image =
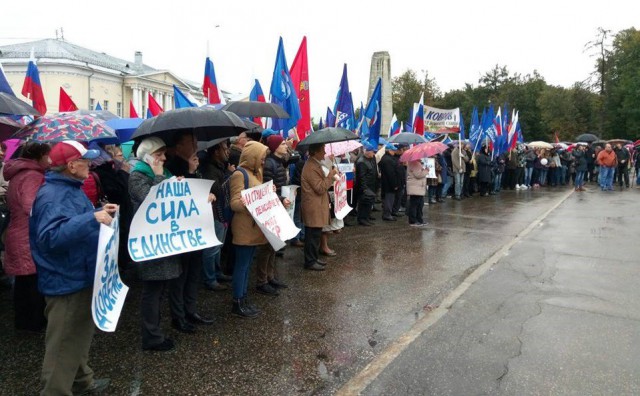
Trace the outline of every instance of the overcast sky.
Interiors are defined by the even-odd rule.
[[[543,0],[534,1],[498,0],[491,1],[453,0],[436,2],[395,0],[387,3],[338,0],[307,1],[283,0],[185,0],[177,2],[146,2],[114,0],[108,1],[32,0],[24,5],[14,0],[3,5],[3,20],[0,26],[0,45],[46,38],[55,38],[55,30],[63,26],[66,41],[132,61],[134,51],[142,51],[144,63],[158,69],[168,69],[180,76],[196,82],[202,82],[208,41],[210,54],[215,66],[217,80],[222,89],[236,93],[248,93],[252,77],[257,77],[268,96],[279,36],[283,37],[288,64],[292,62],[303,36],[307,35],[312,115],[317,119],[324,114],[327,106],[333,106],[344,62],[348,64],[350,86],[356,106],[366,101],[371,55],[376,51],[390,52],[392,78],[408,69],[427,70],[444,92],[463,87],[465,83],[477,84],[480,76],[497,64],[506,65],[511,73],[529,74],[536,69],[550,84],[566,86],[585,79],[593,69],[594,60],[584,49],[585,44],[595,38],[599,27],[616,31],[640,25],[640,2],[636,0],[581,1]]]

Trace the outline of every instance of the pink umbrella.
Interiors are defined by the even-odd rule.
[[[355,150],[362,146],[361,142],[354,140],[347,140],[349,141],[344,141],[332,143],[327,143],[325,146],[325,153],[326,151],[325,159],[332,155],[336,156],[340,156]]]
[[[409,162],[419,160],[423,158],[431,157],[443,152],[447,150],[448,146],[441,142],[429,142],[421,144],[415,146],[403,153],[399,160],[402,162]]]
[[[7,159],[11,158],[14,152],[16,151],[20,144],[20,140],[18,139],[9,139],[4,141],[5,145],[6,145],[7,149],[5,153],[5,158]]]

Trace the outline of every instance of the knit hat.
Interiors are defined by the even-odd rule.
[[[68,140],[57,143],[51,150],[49,156],[51,163],[53,167],[65,165],[70,162],[80,159],[92,159],[97,158],[100,154],[100,152],[96,150],[88,150],[79,142]]]
[[[275,153],[275,152],[284,140],[282,136],[278,134],[276,135],[270,135],[266,140],[266,144],[269,149],[271,153]]]
[[[161,138],[157,137],[148,137],[141,142],[137,150],[136,155],[137,159],[143,159],[144,155],[147,154],[151,155],[158,150],[166,146],[165,142]]]

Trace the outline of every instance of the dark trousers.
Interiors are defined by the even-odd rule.
[[[410,224],[423,223],[423,214],[424,200],[424,196],[412,195],[408,197],[408,206],[407,213],[408,219]]]
[[[523,175],[524,177],[524,168],[522,167],[517,167],[515,170],[515,183],[518,184],[524,184]]]
[[[197,297],[200,279],[200,275],[202,271],[202,255],[201,251],[197,251],[181,254],[180,257],[183,271],[179,277],[170,281],[170,303],[172,319],[179,320],[184,320],[185,316],[197,313]]]
[[[479,192],[481,196],[489,193],[490,183],[488,182],[479,182]]]
[[[471,183],[470,173],[465,173],[464,177],[463,190],[463,195],[466,197],[470,197],[473,193],[473,191]]]
[[[263,245],[258,246],[256,252],[256,285],[259,286],[263,285],[276,278],[276,265],[275,263],[276,253],[272,246],[268,243]]]
[[[304,257],[305,262],[304,263],[305,268],[309,267],[313,265],[317,262],[319,256],[320,242],[321,237],[322,233],[322,228],[309,227],[305,227]]]
[[[161,320],[161,303],[164,291],[171,282],[167,280],[162,280],[158,281],[143,281],[143,286],[141,302],[140,306],[142,322],[141,326],[142,340],[142,347],[145,348],[154,346],[162,343],[165,339],[165,335],[160,326]]]
[[[20,330],[39,331],[43,330],[46,326],[46,319],[44,315],[45,305],[45,298],[38,292],[37,274],[27,275],[15,276],[14,293],[15,328]]]
[[[616,170],[616,175],[618,182],[619,186],[622,187],[623,185],[623,178],[624,180],[624,185],[629,188],[629,170],[627,166],[626,165],[622,167],[618,167],[617,172]]]
[[[506,185],[506,187],[513,190],[515,188],[517,181],[516,171],[517,167],[513,169],[507,168],[505,173],[506,181],[505,179]]]
[[[395,192],[385,192],[383,200],[383,217],[384,217],[388,218],[392,216],[396,196]]]
[[[375,193],[370,190],[366,190],[360,194],[359,194],[357,210],[357,217],[358,221],[368,221],[369,219],[372,208],[375,202]]]

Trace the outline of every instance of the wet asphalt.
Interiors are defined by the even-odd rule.
[[[426,228],[410,228],[405,216],[393,223],[381,221],[379,211],[375,227],[350,226],[331,238],[330,245],[339,255],[328,258],[328,268],[322,273],[302,270],[302,249],[289,247],[277,263],[281,279],[289,285],[277,298],[255,294],[253,275],[250,284],[250,296],[263,313],[257,320],[245,320],[230,316],[231,292],[200,291],[199,313],[216,318],[215,325],[199,327],[196,335],[184,335],[171,329],[167,301],[163,318],[164,327],[178,345],[172,352],[143,352],[140,347],[139,308],[141,285],[133,282],[116,333],[96,333],[89,359],[97,377],[109,377],[113,381],[105,395],[333,395],[407,331],[423,319],[472,272],[567,195],[568,188],[553,188],[531,191],[504,191],[498,195],[425,206]],[[634,226],[633,218],[624,217],[627,205],[638,213],[637,190],[606,194],[596,191],[572,195],[537,228],[513,246],[508,255],[461,296],[446,315],[426,331],[361,392],[365,394],[539,394],[570,393],[568,372],[579,372],[588,377],[604,352],[622,353],[624,360],[601,375],[625,374],[632,384],[625,390],[638,390],[637,352],[637,311],[629,312],[623,304],[639,293],[631,288],[638,275],[634,268],[634,250],[619,224]],[[10,290],[3,288],[0,292],[0,395],[37,395],[45,336],[14,331]],[[582,348],[582,356],[567,355],[567,345],[626,336],[627,348],[612,349],[611,343]],[[622,287],[608,289],[609,295],[592,295],[592,288],[619,276],[605,262],[626,274]],[[615,305],[620,311],[608,312],[600,327],[590,328],[591,321],[580,321],[586,315],[599,315],[598,309],[610,309]],[[585,339],[558,335],[556,327],[578,331]],[[565,362],[562,370],[545,360],[553,354]],[[539,352],[540,345],[553,345],[548,352]],[[540,360],[521,359],[527,354],[536,355]],[[586,275],[580,270],[585,266],[592,270]],[[586,306],[597,313],[585,313]]]

